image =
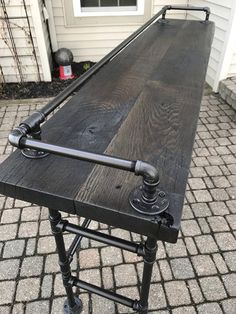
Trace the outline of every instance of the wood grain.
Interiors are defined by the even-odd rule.
[[[43,139],[51,143],[98,153],[105,153],[125,158],[146,160],[159,167],[161,179],[160,187],[168,193],[170,198],[169,213],[175,221],[171,229],[161,225],[156,218],[139,214],[132,209],[128,202],[128,195],[133,188],[140,184],[141,180],[132,174],[88,163],[51,155],[41,160],[30,160],[25,158],[16,150],[0,167],[0,193],[49,207],[77,214],[116,226],[171,242],[176,241],[180,222],[188,172],[206,71],[214,28],[213,23],[203,24],[197,21],[169,20],[168,24],[155,23],[86,83],[71,100],[50,119],[43,127]]]
[[[129,159],[140,159],[148,161],[157,166],[160,171],[161,187],[169,195],[170,205],[168,212],[173,218],[174,222],[173,227],[179,228],[188,173],[191,157],[203,88],[204,80],[210,48],[210,37],[206,40],[195,30],[199,28],[197,24],[190,28],[191,22],[187,22],[162,60],[159,67],[163,71],[157,71],[146,84],[141,95],[137,100],[127,118],[106,150],[106,154],[117,156]],[[83,203],[91,204],[96,207],[108,209],[112,206],[121,215],[125,214],[131,216],[136,214],[128,202],[129,193],[141,183],[139,179],[128,173],[100,166],[96,166],[79,192],[76,199],[79,205]],[[208,53],[200,54],[200,49],[196,47],[196,41],[200,47],[207,47],[208,41]],[[187,47],[182,46],[185,38],[189,38]],[[193,58],[188,55],[195,51]],[[190,38],[192,28],[194,37]],[[176,196],[178,196],[178,204],[176,204]]]
[[[172,42],[173,37],[179,30],[181,23],[177,23],[169,29],[163,29],[156,25],[152,26],[95,75],[80,89],[79,93],[75,96],[43,126],[43,140],[56,144],[101,153],[105,150],[140,93],[147,79],[158,67],[160,61]],[[4,185],[4,193],[20,198],[27,198],[31,201],[47,206],[50,200],[50,207],[74,212],[73,200],[83,182],[91,171],[94,165],[87,163],[54,156],[52,155],[42,160],[33,161],[26,159],[17,152],[5,162],[3,167],[7,170],[0,173],[0,180]],[[167,39],[162,44],[162,34]]]

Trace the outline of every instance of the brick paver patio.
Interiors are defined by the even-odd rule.
[[[215,95],[206,95],[203,99],[187,191],[182,223],[182,231],[176,245],[159,243],[158,259],[154,266],[150,300],[150,313],[190,314],[194,313],[205,314],[236,314],[236,145],[236,112]],[[47,210],[25,202],[0,196],[0,255],[0,313],[20,313],[33,314],[62,313],[62,306],[64,299],[64,290],[62,286],[54,243],[47,219]],[[141,278],[142,260],[134,255],[126,252],[84,239],[79,254],[80,278],[131,297],[137,297]],[[7,143],[7,136],[10,130],[38,106],[35,102],[31,106],[26,104],[11,104],[0,107],[0,150],[1,158],[5,159],[12,149]],[[94,295],[90,295],[81,291],[84,308],[83,313],[107,314],[122,313],[132,313],[131,310]],[[93,222],[91,227],[107,233],[136,241],[141,240],[139,235]],[[72,222],[78,222],[78,217],[71,217]],[[75,272],[77,262],[73,261],[73,269]],[[72,237],[67,235],[68,242]]]

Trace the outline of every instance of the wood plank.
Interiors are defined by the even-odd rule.
[[[173,220],[172,226],[168,226],[164,223],[165,217],[151,217],[140,214],[133,210],[128,201],[129,192],[141,183],[141,179],[129,173],[83,162],[51,155],[41,160],[30,160],[25,158],[16,150],[0,167],[0,193],[49,207],[80,215],[170,242],[176,242],[180,223],[187,178],[203,87],[213,34],[213,23],[206,24],[196,21],[169,20],[167,24],[155,23],[85,84],[76,95],[43,126],[43,139],[51,143],[98,153],[105,153],[126,158],[147,160],[158,167],[161,179],[160,188],[166,191],[170,200],[170,205],[167,213]]]
[[[50,119],[43,128],[43,137],[46,141],[56,144],[102,153],[106,148],[130,110],[151,73],[157,70],[160,61],[170,45],[174,36],[179,30],[181,23],[179,22],[168,30],[160,28],[159,24],[152,26],[141,36],[101,70],[81,89],[79,93]],[[15,197],[27,199],[38,204],[68,211],[73,213],[74,209],[73,199],[79,188],[93,168],[93,164],[57,157],[52,155],[42,160],[33,161],[25,159],[17,151],[1,167],[0,181],[4,182],[5,188],[4,193]],[[165,36],[165,42],[162,44],[162,36]]]
[[[177,239],[177,234],[174,229],[179,230],[189,165],[191,154],[196,123],[192,125],[189,113],[196,110],[196,115],[198,115],[199,106],[195,106],[196,92],[188,89],[183,90],[175,89],[171,90],[151,80],[145,87],[143,92],[138,99],[128,117],[122,125],[117,134],[106,151],[106,154],[117,156],[129,159],[141,159],[152,163],[159,169],[161,182],[159,187],[166,192],[170,201],[170,206],[167,213],[171,215],[174,221],[172,229],[173,238],[169,237],[169,241]],[[163,235],[158,233],[159,229],[153,217],[142,215],[133,210],[128,201],[130,192],[142,183],[142,179],[131,173],[105,167],[96,165],[83,186],[80,190],[75,200],[75,204],[77,208],[77,213],[83,215],[96,215],[102,217],[102,220],[110,224],[120,224],[130,230],[132,226],[137,233],[137,222],[134,224],[133,218],[140,218],[146,220],[147,224],[145,229],[146,235],[155,234],[160,240]],[[142,224],[139,231],[144,233],[144,224]],[[111,208],[116,215],[109,216]],[[90,206],[84,208],[84,204],[89,204]],[[183,117],[181,116],[186,112],[188,113]],[[127,218],[125,221],[124,214]]]
[[[152,76],[145,86],[142,93],[106,151],[109,154],[129,159],[139,159],[149,161],[159,169],[161,181],[160,186],[169,195],[170,206],[167,212],[173,217],[173,228],[179,229],[185,191],[195,134],[203,88],[212,39],[213,29],[212,23],[208,25],[186,22],[182,30],[162,60],[157,71]],[[110,209],[110,203],[115,211],[121,215],[134,216],[135,212],[128,202],[130,192],[142,182],[132,174],[100,166],[96,166],[77,195],[78,209],[79,214],[81,204],[91,204],[95,211],[99,208]],[[206,36],[202,36],[201,28],[207,29]],[[144,217],[142,217],[151,221],[153,217]],[[103,210],[103,220],[107,213]],[[131,228],[127,218],[127,228]],[[178,196],[178,201],[176,204],[176,196]],[[189,42],[185,47],[184,42]],[[159,232],[158,237],[162,237]]]

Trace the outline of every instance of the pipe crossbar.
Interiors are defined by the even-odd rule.
[[[77,234],[74,239],[71,245],[68,250],[67,255],[68,258],[70,263],[72,262],[73,258],[74,255],[76,251],[80,245],[81,242],[83,238],[83,236]],[[85,219],[82,224],[83,229],[84,228],[88,228],[90,223],[91,223],[91,220],[89,219]]]
[[[134,310],[140,310],[141,307],[138,300],[133,300],[124,296],[121,295],[94,285],[81,280],[73,276],[71,276],[70,280],[69,278],[69,283],[73,286],[89,291],[90,293],[94,293],[110,300],[131,308]]]
[[[122,239],[93,230],[87,229],[87,228],[70,223],[66,220],[61,220],[57,225],[57,229],[61,231],[66,231],[71,233],[76,234],[82,237],[86,237],[86,238],[119,248],[130,252],[135,253],[139,256],[145,256],[145,250],[143,244],[138,244]]]

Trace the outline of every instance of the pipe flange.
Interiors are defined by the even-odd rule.
[[[162,18],[158,20],[157,23],[162,24],[168,24],[169,22],[170,21],[165,18]]]
[[[83,305],[81,299],[77,297],[74,297],[75,303],[74,307],[72,309],[69,305],[68,300],[65,300],[64,305],[64,306],[63,310],[64,314],[79,314],[81,313],[83,309]]]
[[[30,159],[41,159],[49,155],[49,153],[47,152],[40,151],[33,149],[29,148],[25,148],[21,150],[22,154],[26,157]]]
[[[143,198],[143,186],[140,186],[131,192],[129,198],[130,205],[138,212],[147,215],[154,215],[159,214],[165,211],[169,206],[169,201],[167,197],[165,192],[157,188],[155,201],[151,202],[146,202]]]

